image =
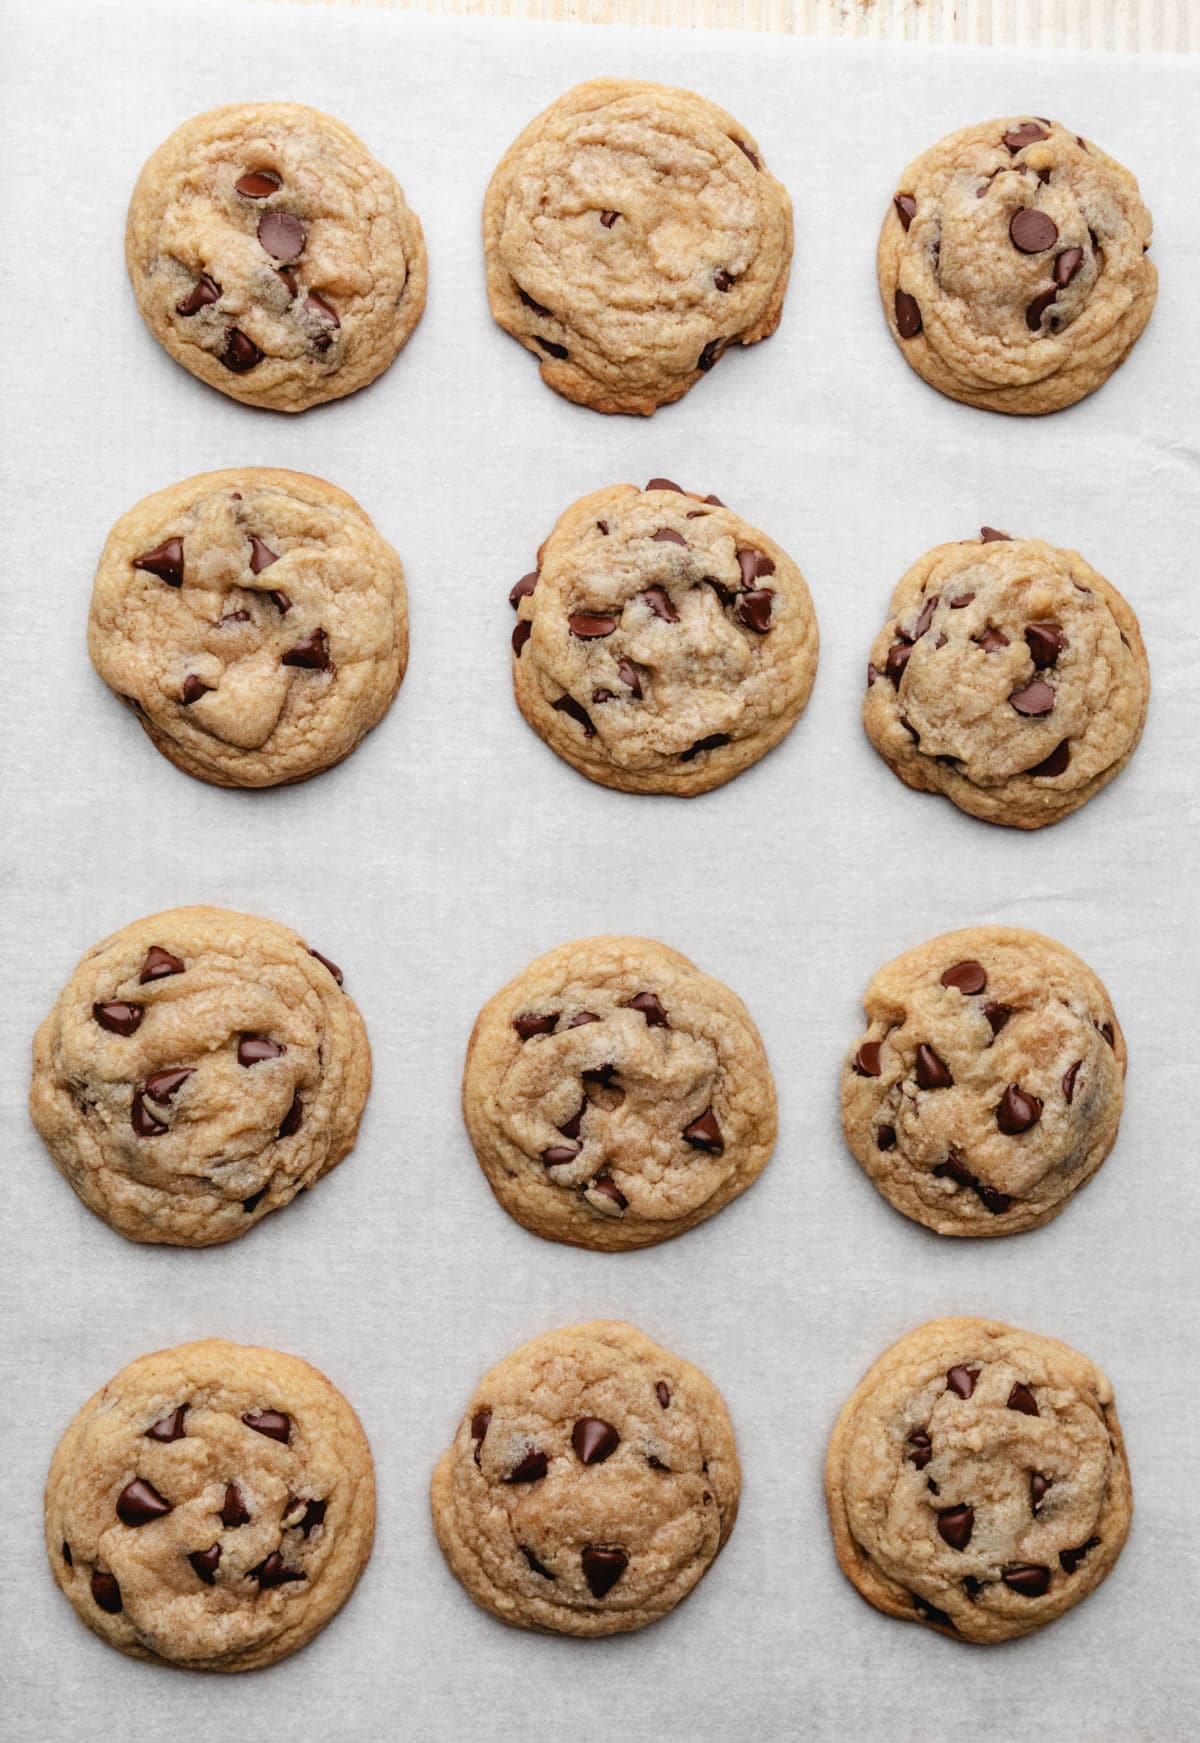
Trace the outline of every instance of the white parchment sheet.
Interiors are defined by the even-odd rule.
[[[1196,62],[507,26],[199,0],[190,5],[9,3],[0,7],[0,294],[4,807],[2,1381],[0,1393],[0,1730],[8,1740],[298,1738],[680,1743],[791,1739],[1179,1739],[1196,1723],[1200,1282],[1195,1118],[1200,966],[1196,929],[1199,433]],[[138,915],[197,900],[280,916],[342,964],[371,1031],[377,1075],[356,1152],[317,1189],[234,1245],[200,1252],[129,1245],[84,1210],[48,1161],[25,1116],[29,1038],[84,948]],[[378,1461],[379,1538],[357,1595],[323,1636],[279,1668],[237,1678],[188,1675],[125,1661],[83,1630],[50,1580],[41,1545],[41,1485],[57,1436],[89,1393],[142,1351],[214,1333],[277,1346],[314,1360],[359,1409]],[[89,668],[83,639],[92,574],[108,526],[135,499],[185,475],[242,462],[316,471],[353,492],[404,556],[413,660],[392,714],[343,767],[292,790],[228,793],[191,781],[159,757]],[[603,418],[559,400],[487,314],[477,216],[489,172],[524,122],[574,82],[604,72],[697,88],[745,119],[797,204],[795,272],[778,336],[726,360],[684,400],[649,420]],[[1043,1634],[999,1649],[968,1648],[876,1615],[835,1569],[820,1491],[825,1440],[842,1400],[881,1349],[929,1316],[988,1313],[1067,1339],[1108,1368],[1127,1433],[1139,1509],[1126,1553],[1104,1589]],[[610,929],[661,936],[738,990],[761,1026],[781,1090],[779,1150],[752,1191],[682,1241],[606,1257],[538,1241],[498,1209],[474,1161],[457,1109],[462,1052],[478,1005],[536,954],[565,939]],[[688,803],[595,788],[555,758],[524,726],[510,697],[508,592],[563,507],[587,490],[661,473],[720,496],[796,554],[817,603],[823,650],[812,706],[784,746],[725,789]],[[641,1634],[592,1643],[519,1634],[475,1609],[443,1566],[429,1522],[426,1482],[480,1373],[524,1338],[596,1314],[624,1317],[708,1370],[729,1401],[746,1470],[742,1515],[725,1555],[688,1603]],[[367,392],[292,419],[243,407],[194,381],[153,343],[137,314],[121,258],[125,206],[141,162],[181,120],[220,102],[296,98],[341,115],[398,174],[427,231],[430,306],[401,360]],[[1129,1039],[1128,1103],[1116,1152],[1076,1204],[1040,1232],[993,1242],[938,1239],[892,1212],[845,1152],[837,1116],[838,1069],[874,968],[935,932],[990,920],[1034,925],[1080,951],[1108,983]],[[879,316],[872,258],[879,222],[906,161],[955,126],[1023,109],[1062,116],[1135,169],[1154,215],[1160,303],[1132,359],[1097,396],[1046,421],[1003,419],[944,401],[903,366]],[[1033,836],[989,827],[902,787],[866,744],[857,718],[866,654],[896,578],[921,551],[988,523],[1082,549],[1141,615],[1155,691],[1143,745],[1120,780],[1073,819]]]

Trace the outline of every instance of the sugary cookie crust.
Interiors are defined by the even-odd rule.
[[[600,411],[644,414],[679,398],[707,372],[730,344],[752,344],[774,332],[780,318],[792,251],[791,203],[785,189],[767,172],[759,144],[731,115],[693,92],[645,82],[597,78],[567,92],[525,128],[497,166],[484,201],[483,230],[489,298],[494,319],[538,357],[543,379],[564,397]]]
[[[405,672],[408,647],[406,597],[402,563],[353,498],[320,478],[273,468],[238,468],[192,477],[146,498],[120,518],[109,535],[95,579],[88,630],[89,653],[101,678],[129,705],[156,747],[185,772],[219,786],[260,787],[302,780],[343,760],[387,711]]]
[[[686,1231],[715,1213],[754,1181],[771,1156],[777,1129],[774,1081],[758,1032],[740,998],[678,953],[652,940],[599,936],[563,945],[535,961],[484,1006],[471,1033],[463,1079],[463,1113],[478,1160],[501,1205],[523,1225],[546,1238],[597,1249],[618,1250],[651,1245]]]
[[[433,1476],[431,1502],[437,1536],[452,1571],[475,1601],[503,1621],[528,1628],[591,1638],[636,1629],[664,1615],[691,1591],[730,1537],[739,1504],[740,1472],[732,1426],[720,1394],[704,1374],[624,1323],[597,1321],[538,1336],[505,1358],[482,1380]]]

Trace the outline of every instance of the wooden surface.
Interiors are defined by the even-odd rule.
[[[269,0],[267,3],[380,7],[446,15],[507,17],[554,21],[754,30],[873,40],[1058,47],[1126,51],[1200,51],[1200,0]]]

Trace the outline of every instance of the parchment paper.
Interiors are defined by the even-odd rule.
[[[5,820],[3,1315],[0,1723],[9,1739],[417,1738],[594,1740],[1184,1738],[1196,1720],[1198,1185],[1194,1121],[1200,955],[1195,929],[1198,436],[1195,62],[473,24],[239,4],[8,4],[0,74]],[[203,900],[284,918],[343,965],[374,1042],[376,1080],[356,1152],[316,1190],[234,1245],[201,1253],[128,1245],[82,1208],[48,1161],[24,1114],[30,1035],[83,950],[138,914]],[[50,1580],[41,1545],[41,1482],[58,1434],[89,1393],[140,1352],[212,1333],[297,1351],[325,1370],[360,1411],[379,1465],[379,1539],[358,1594],[316,1643],[275,1670],[227,1680],[133,1664],[86,1633]],[[403,554],[411,596],[412,668],[390,717],[342,768],[292,790],[234,794],[192,782],[160,758],[90,670],[83,640],[93,569],[109,524],[137,498],[185,475],[238,462],[298,466],[349,488]],[[745,119],[797,203],[796,264],[781,331],[649,421],[602,418],[557,399],[486,312],[477,215],[490,169],[524,122],[575,81],[606,72],[694,86]],[[1105,1588],[1048,1631],[1007,1648],[971,1649],[874,1614],[835,1569],[820,1492],[825,1439],[843,1398],[883,1347],[929,1316],[990,1313],[1069,1340],[1108,1368],[1127,1433],[1139,1506],[1129,1547]],[[478,1005],[532,957],[561,940],[607,929],[661,936],[736,988],[760,1023],[780,1086],[780,1146],[762,1180],[730,1209],[673,1245],[608,1258],[538,1241],[497,1208],[474,1161],[457,1111],[461,1056]],[[725,789],[689,803],[610,794],[562,765],[524,726],[510,697],[507,592],[564,506],[590,488],[658,474],[719,495],[795,553],[813,589],[824,645],[813,703],[786,745]],[[686,1605],[642,1634],[589,1644],[518,1634],[475,1609],[444,1568],[428,1521],[427,1479],[479,1374],[525,1337],[596,1314],[624,1317],[708,1370],[729,1401],[745,1465],[744,1511],[725,1555]],[[427,231],[429,310],[402,358],[371,390],[296,419],[250,410],[205,388],[161,353],[139,320],[121,259],[125,206],[141,162],[184,117],[224,101],[300,99],[341,115],[398,174]],[[880,962],[937,932],[986,920],[1031,924],[1079,950],[1107,982],[1130,1040],[1128,1103],[1116,1152],[1080,1200],[1041,1232],[993,1242],[938,1239],[891,1212],[844,1149],[837,1117],[838,1064],[859,1020],[858,994]],[[1154,215],[1159,307],[1132,360],[1091,400],[1045,421],[1006,420],[944,401],[903,366],[880,318],[872,263],[878,223],[906,161],[955,126],[1023,108],[1062,116],[1135,169]],[[1117,783],[1072,819],[1034,836],[991,828],[902,788],[864,741],[858,717],[864,659],[896,578],[920,552],[987,523],[1081,548],[1141,614],[1155,692],[1143,745]]]

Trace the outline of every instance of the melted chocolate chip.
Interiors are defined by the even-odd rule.
[[[1057,293],[1055,287],[1036,296],[1029,304],[1026,311],[1026,323],[1028,328],[1035,333],[1040,330],[1043,316],[1045,312],[1055,300]]]
[[[707,736],[698,741],[680,755],[680,760],[688,763],[701,753],[718,748],[731,742],[730,735],[722,733],[718,733]]]
[[[539,577],[540,572],[535,570],[521,577],[509,592],[508,599],[514,610],[518,608],[520,600],[531,595],[534,591]]]
[[[919,1615],[928,1622],[955,1631],[955,1625],[952,1619],[948,1614],[914,1593],[913,1600],[914,1607]]]
[[[620,1437],[617,1430],[611,1423],[597,1417],[586,1417],[576,1421],[572,1434],[572,1444],[579,1459],[586,1466],[602,1463],[610,1457],[620,1443]]]
[[[1055,286],[1063,289],[1070,284],[1083,265],[1084,253],[1081,247],[1072,247],[1065,250],[1057,256],[1053,271]]]
[[[70,1544],[64,1539],[61,1546],[62,1558],[68,1568],[73,1567],[73,1558]]]
[[[715,1154],[721,1154],[724,1149],[724,1142],[718,1123],[710,1105],[702,1115],[683,1130],[682,1137],[693,1148]]]
[[[1009,1006],[998,1001],[989,1001],[983,1007],[982,1013],[992,1030],[993,1038],[1001,1031],[1013,1013],[1013,1007]]]
[[[1063,1571],[1068,1574],[1073,1574],[1092,1549],[1099,1546],[1101,1540],[1097,1537],[1093,1536],[1083,1544],[1071,1549],[1060,1552],[1059,1559]]]
[[[880,1076],[882,1071],[881,1056],[881,1042],[867,1040],[860,1044],[852,1062],[852,1068],[856,1074],[864,1077],[873,1078]]]
[[[949,1509],[939,1510],[937,1517],[937,1527],[939,1534],[949,1547],[961,1552],[966,1549],[971,1539],[974,1523],[974,1509],[969,1505],[962,1505]]]
[[[773,589],[757,589],[743,594],[738,598],[734,610],[734,617],[747,628],[760,635],[765,635],[771,629],[771,617],[775,595]]]
[[[241,1419],[246,1426],[258,1433],[286,1445],[290,1439],[291,1423],[290,1419],[286,1414],[273,1410],[265,1410],[243,1414]]]
[[[540,1480],[546,1476],[548,1467],[547,1455],[539,1449],[529,1449],[526,1454],[508,1475],[503,1480],[509,1484],[518,1484]]]
[[[195,1072],[189,1068],[167,1068],[151,1075],[144,1083],[143,1093],[160,1106],[170,1103],[179,1089]]]
[[[536,1035],[549,1034],[553,1033],[559,1020],[560,1013],[556,1012],[548,1014],[528,1013],[521,1013],[513,1018],[512,1025],[523,1042]]]
[[[1011,1389],[1007,1402],[1007,1408],[1034,1417],[1040,1414],[1035,1396],[1028,1386],[1020,1382],[1015,1382]]]
[[[515,657],[520,658],[524,648],[532,633],[532,623],[526,620],[517,623],[512,633],[511,644]]]
[[[308,947],[307,953],[321,963],[334,978],[340,988],[344,983],[344,974],[337,964],[315,949]]]
[[[600,217],[600,221],[603,227],[607,228],[611,228],[621,214],[617,211],[609,209],[601,212]]]
[[[623,1003],[622,1007],[640,1011],[649,1026],[669,1027],[668,1014],[655,993],[644,990]]]
[[[1016,712],[1025,717],[1042,717],[1053,711],[1056,699],[1056,694],[1053,688],[1043,680],[1038,679],[1010,695],[1009,700]]]
[[[897,193],[893,199],[893,204],[905,232],[909,230],[911,223],[917,212],[917,202],[913,196],[905,193]]]
[[[726,293],[731,289],[736,281],[734,277],[722,268],[714,274],[714,285],[718,292]]]
[[[147,1139],[162,1135],[168,1131],[167,1125],[154,1117],[146,1106],[141,1092],[136,1092],[133,1097],[131,1107],[130,1122],[135,1134],[141,1138]]]
[[[303,1572],[285,1567],[280,1552],[274,1551],[266,1559],[250,1572],[250,1576],[258,1580],[260,1590],[266,1590],[288,1583],[306,1580],[306,1576]]]
[[[581,613],[568,616],[569,626],[573,635],[582,640],[603,639],[613,634],[617,626],[617,618],[610,616],[586,613]]]
[[[541,1152],[541,1160],[548,1169],[569,1164],[574,1161],[581,1151],[582,1145],[578,1143],[570,1143],[563,1145],[556,1145],[548,1147]]]
[[[1008,1135],[1018,1135],[1028,1130],[1040,1120],[1043,1104],[1040,1098],[1022,1090],[1019,1085],[1012,1083],[1007,1086],[996,1112],[997,1123],[1000,1131]]]
[[[664,1409],[668,1408],[670,1403],[670,1392],[665,1382],[660,1381],[655,1383],[655,1391],[660,1406]]]
[[[1004,1214],[1012,1205],[1012,1198],[985,1185],[967,1169],[960,1156],[953,1148],[946,1160],[934,1166],[931,1172],[935,1178],[952,1178],[957,1184],[974,1192],[989,1212],[994,1215]]]
[[[123,1001],[106,1001],[93,1004],[92,1011],[94,1020],[106,1031],[125,1037],[131,1036],[139,1027],[144,1014],[143,1006]]]
[[[531,1548],[525,1545],[518,1545],[519,1550],[533,1572],[542,1578],[553,1581],[555,1577],[542,1563]]]
[[[127,1526],[138,1527],[168,1514],[173,1510],[172,1506],[151,1484],[140,1478],[136,1478],[123,1489],[116,1503],[117,1517]]]
[[[1058,227],[1047,214],[1035,207],[1023,207],[1013,214],[1009,227],[1010,240],[1019,251],[1028,254],[1040,253],[1053,247],[1058,238]]]
[[[623,1212],[628,1205],[628,1200],[608,1174],[601,1174],[593,1179],[585,1190],[599,1195],[612,1202],[618,1210]]]
[[[1082,1060],[1078,1060],[1072,1064],[1063,1076],[1061,1083],[1062,1092],[1067,1105],[1071,1105],[1075,1091],[1077,1075],[1082,1065]]]
[[[595,1013],[583,1011],[571,1018],[567,1025],[569,1029],[600,1021],[600,1017]],[[585,1077],[601,1076],[605,1073],[611,1073],[613,1067],[605,1067],[602,1073],[584,1072]]]
[[[985,544],[992,542],[1012,542],[1011,535],[1006,532],[991,527],[983,526],[980,533],[980,542]],[[974,594],[968,597],[974,598]]]
[[[898,641],[889,648],[885,663],[885,674],[898,690],[906,667],[912,652],[912,645],[904,641]]]
[[[188,1408],[187,1404],[181,1404],[173,1411],[153,1424],[145,1433],[145,1437],[166,1444],[171,1443],[184,1437],[186,1432],[184,1424],[185,1415]]]
[[[194,1571],[205,1585],[212,1586],[215,1582],[215,1576],[221,1557],[222,1551],[220,1543],[214,1543],[208,1550],[189,1553],[187,1558]]]
[[[303,1515],[299,1522],[299,1527],[306,1541],[317,1525],[323,1524],[329,1502],[325,1499],[318,1500],[314,1499],[308,1501]]]
[[[958,990],[965,995],[974,995],[982,992],[986,986],[986,972],[979,962],[972,960],[964,960],[953,965],[941,975],[941,986]]]
[[[279,560],[279,555],[270,548],[262,539],[255,535],[250,535],[251,554],[250,561],[251,574],[258,575]]]
[[[206,684],[196,675],[192,674],[185,678],[182,689],[181,699],[184,706],[190,706],[200,699],[203,695],[212,692],[213,687]]]
[[[534,335],[534,341],[549,355],[558,360],[567,360],[570,354],[566,347],[536,335]]]
[[[278,610],[281,616],[286,616],[292,607],[292,602],[289,596],[281,590],[272,590],[267,592],[266,596]]]
[[[999,651],[1009,645],[1009,638],[1000,631],[990,626],[981,635],[972,639],[988,654]]]
[[[878,1150],[887,1152],[896,1146],[897,1136],[894,1126],[885,1124],[877,1127],[876,1138]]]
[[[119,1614],[122,1609],[122,1600],[119,1585],[114,1575],[110,1572],[97,1569],[92,1574],[90,1587],[93,1599],[102,1610],[110,1614]]]
[[[741,575],[743,590],[753,590],[755,581],[775,573],[775,563],[769,556],[752,548],[746,547],[738,549],[736,553]]]
[[[287,666],[320,671],[331,671],[332,667],[327,635],[323,628],[317,628],[301,639],[281,656],[281,663]]]
[[[952,1087],[954,1080],[949,1070],[940,1058],[928,1044],[923,1043],[918,1046],[916,1054],[916,1078],[920,1089],[929,1090]]]
[[[894,302],[897,331],[902,339],[910,339],[918,335],[922,329],[922,319],[919,306],[915,298],[901,289],[896,289]]]
[[[219,361],[233,373],[247,373],[263,360],[264,354],[252,340],[239,328],[232,326],[226,330],[224,348],[219,354]]]
[[[243,1212],[247,1214],[252,1213],[264,1199],[269,1189],[269,1185],[262,1188],[241,1201]],[[281,1126],[278,1136],[285,1135]]]
[[[299,258],[304,249],[307,237],[304,225],[293,215],[284,211],[272,210],[263,215],[257,226],[258,240],[265,252],[274,260],[289,263]]]
[[[717,338],[708,342],[704,347],[697,361],[696,367],[703,372],[708,372],[720,357],[726,345],[727,341],[723,338]]]
[[[1070,740],[1064,739],[1045,759],[1024,772],[1032,777],[1054,777],[1063,774],[1070,763]]]
[[[1059,624],[1049,621],[1040,621],[1027,624],[1025,632],[1025,638],[1036,669],[1054,668],[1060,654],[1068,645],[1067,637]]]
[[[518,296],[522,304],[538,315],[545,317],[552,317],[552,311],[532,298],[525,290],[518,286]]]
[[[272,170],[246,172],[238,180],[235,185],[237,192],[247,198],[259,199],[268,197],[282,186],[282,178]]]
[[[617,669],[619,678],[630,690],[634,698],[640,700],[643,696],[643,691],[639,676],[633,664],[627,660],[621,658],[618,662]]]
[[[484,1408],[474,1414],[472,1418],[470,1431],[472,1440],[476,1443],[474,1453],[474,1461],[478,1467],[481,1461],[482,1443],[486,1435],[492,1419],[492,1412],[490,1408]]]
[[[280,1056],[287,1051],[286,1045],[274,1041],[265,1035],[255,1034],[243,1034],[239,1039],[237,1050],[238,1065],[248,1068],[254,1065]]]
[[[907,1455],[917,1470],[923,1470],[933,1457],[932,1441],[926,1431],[916,1431],[908,1436],[908,1444],[914,1449]]]
[[[565,714],[581,726],[585,737],[589,739],[595,736],[595,728],[588,714],[572,696],[564,694],[551,705],[554,710]]]
[[[181,587],[184,577],[184,555],[182,538],[169,538],[158,546],[132,559],[133,568],[153,574],[171,586]]]
[[[1030,1501],[1031,1511],[1036,1515],[1047,1492],[1052,1485],[1052,1480],[1035,1471],[1030,1477]]]
[[[306,298],[305,309],[333,328],[340,328],[340,319],[336,310],[328,301],[313,290]],[[318,336],[313,342],[318,350],[328,350],[332,343],[332,334],[325,333]]]
[[[222,287],[208,275],[202,275],[189,294],[176,305],[176,313],[185,318],[195,315],[204,307],[215,303],[222,295]]]
[[[1028,145],[1044,140],[1048,137],[1048,132],[1034,122],[1026,122],[1016,129],[1005,133],[1002,137],[1002,143],[1007,147],[1011,154],[1015,155]]]
[[[618,1581],[628,1565],[628,1555],[621,1549],[605,1549],[589,1546],[583,1550],[581,1561],[584,1577],[593,1596],[597,1599],[602,1599]]]
[[[1050,1584],[1050,1569],[1044,1565],[1026,1564],[1017,1564],[1004,1569],[1001,1574],[1002,1582],[1016,1593],[1029,1598],[1036,1598],[1045,1594]]]
[[[277,1132],[277,1138],[282,1139],[292,1136],[299,1128],[302,1120],[303,1106],[299,1094],[295,1094],[286,1115]],[[262,1196],[258,1194],[256,1199]]]
[[[238,1528],[250,1523],[251,1517],[240,1491],[235,1485],[230,1484],[226,1486],[219,1516],[223,1525],[231,1529]]]
[[[760,160],[746,143],[734,136],[728,136],[738,148],[752,164],[756,170],[761,168]]]

